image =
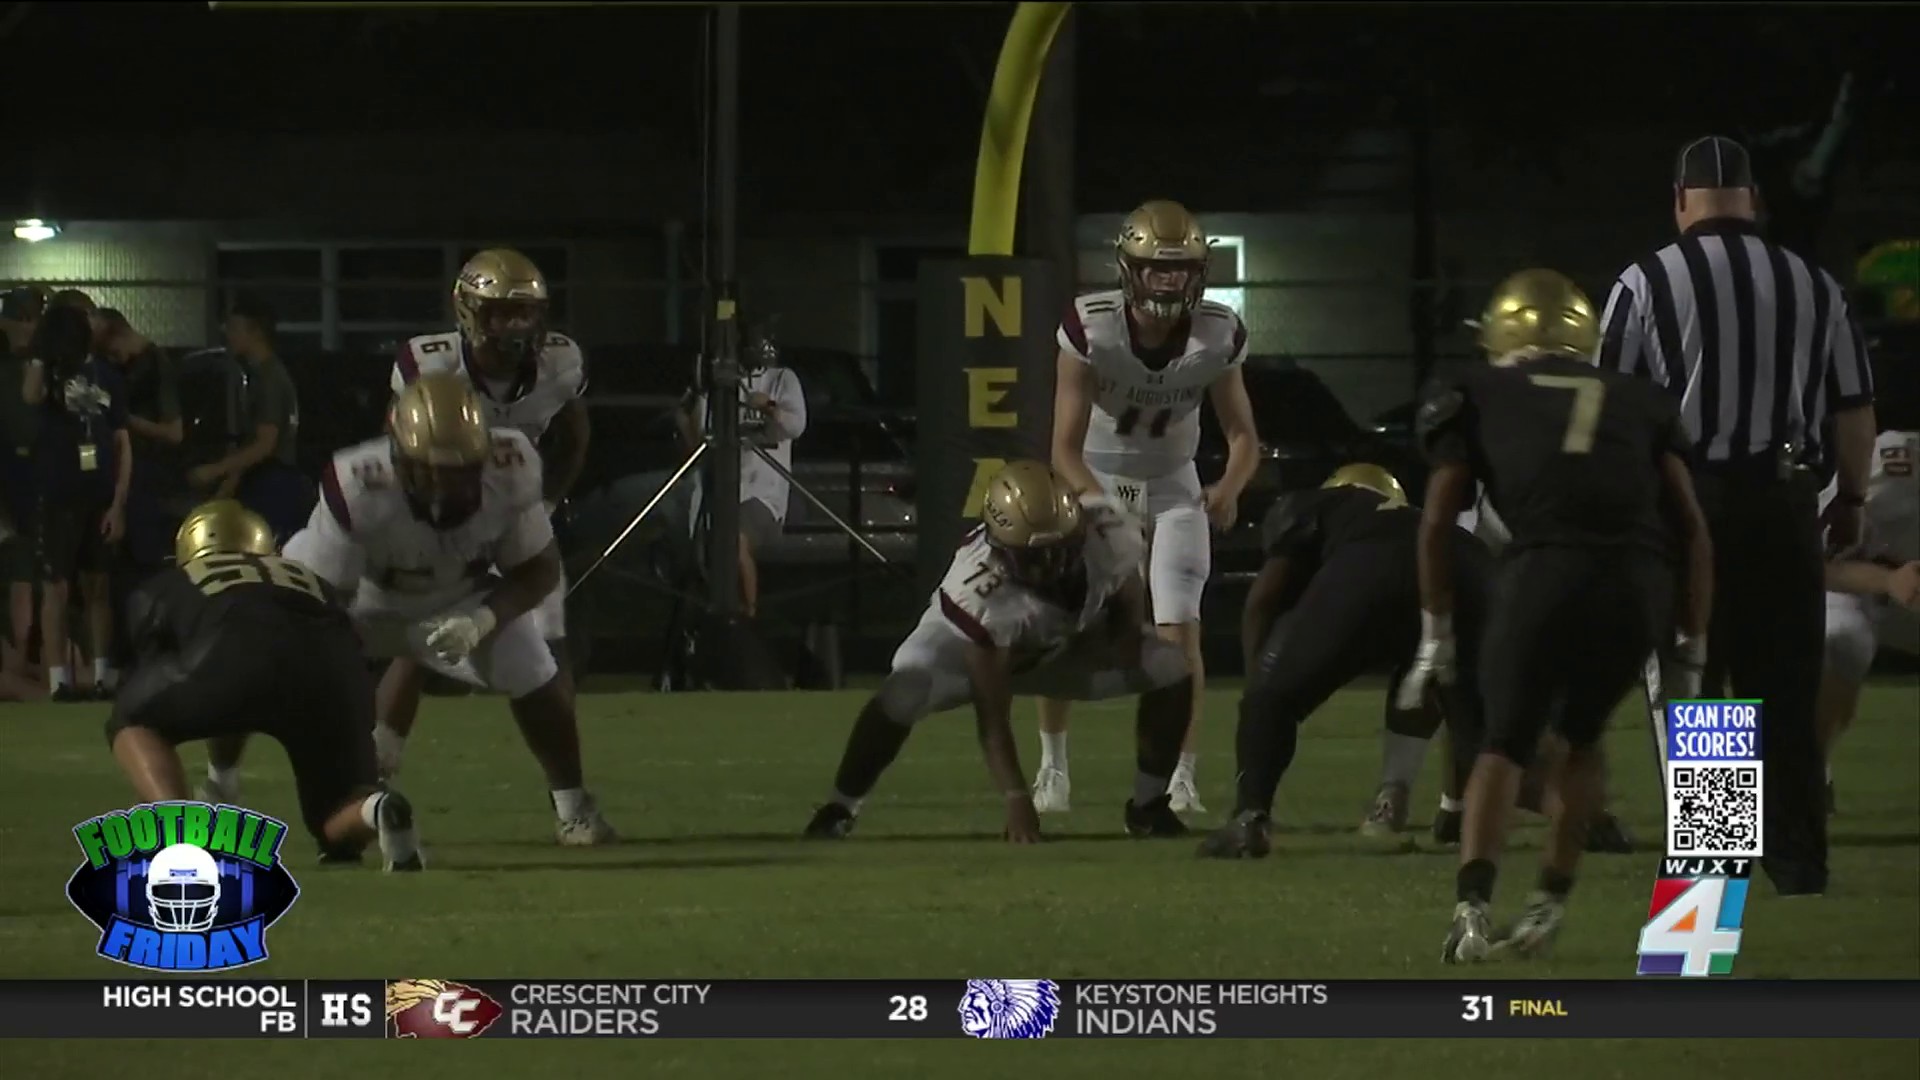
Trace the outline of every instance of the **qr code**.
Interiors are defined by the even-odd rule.
[[[1667,853],[1674,856],[1759,858],[1762,853],[1762,770],[1758,764],[1675,764],[1669,768]]]

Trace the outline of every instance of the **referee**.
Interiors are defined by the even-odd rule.
[[[1679,239],[1621,272],[1604,311],[1600,366],[1649,378],[1677,396],[1693,446],[1696,489],[1715,543],[1715,598],[1704,687],[1730,684],[1734,697],[1761,699],[1765,796],[1762,868],[1782,896],[1824,893],[1828,876],[1823,767],[1816,737],[1815,705],[1821,672],[1824,622],[1818,471],[1831,453],[1840,492],[1824,522],[1828,543],[1839,548],[1857,543],[1875,430],[1871,376],[1863,343],[1837,281],[1796,254],[1762,237],[1756,225],[1757,192],[1748,153],[1732,139],[1712,135],[1687,144],[1678,157],[1673,203]],[[1822,446],[1823,427],[1831,420],[1834,446]]]

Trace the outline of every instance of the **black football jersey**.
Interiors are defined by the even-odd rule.
[[[1490,502],[1511,531],[1513,549],[1544,545],[1591,546],[1634,545],[1671,555],[1671,532],[1662,508],[1661,460],[1670,452],[1686,460],[1690,448],[1674,398],[1649,382],[1564,357],[1542,357],[1507,366],[1478,365],[1422,405],[1417,427],[1423,448],[1434,464],[1465,463],[1486,487]]]
[[[1383,541],[1404,546],[1409,559],[1414,555],[1421,515],[1417,508],[1387,505],[1385,498],[1369,490],[1353,486],[1290,492],[1278,501],[1263,522],[1262,544],[1265,555],[1316,565],[1325,561],[1336,549],[1352,543]]]
[[[140,654],[181,650],[231,616],[250,610],[278,610],[316,621],[351,625],[338,591],[305,567],[275,555],[219,554],[205,557],[159,572],[137,590],[129,600],[128,617],[131,639]]]

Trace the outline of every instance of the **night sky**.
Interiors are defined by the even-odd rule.
[[[1143,4],[1080,4],[1077,20],[1079,160],[1083,183],[1128,157],[1206,139],[1208,165],[1312,150],[1357,125],[1400,122],[1421,98],[1440,123],[1471,128],[1519,153],[1551,155],[1568,136],[1621,125],[1685,132],[1821,119],[1842,70],[1857,69],[1878,93],[1862,120],[1920,114],[1920,78],[1900,67],[1920,32],[1914,8],[1449,5]],[[42,107],[36,124],[15,104],[14,171],[38,141],[110,141],[116,132],[219,131],[242,143],[299,131],[553,129],[656,133],[675,153],[700,154],[707,16],[703,6],[479,11],[209,12],[204,4],[0,4],[9,84]],[[878,193],[965,190],[990,74],[1012,4],[747,7],[743,19],[742,141],[748,161],[779,161],[783,183],[801,190],[857,174]],[[1920,125],[1904,122],[1869,152],[1912,156]],[[511,145],[483,163],[511,167]]]

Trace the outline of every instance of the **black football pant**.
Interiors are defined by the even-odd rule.
[[[1396,668],[1395,685],[1419,643],[1420,631],[1417,566],[1404,543],[1357,543],[1334,551],[1306,586],[1295,605],[1269,631],[1241,699],[1236,742],[1238,774],[1237,812],[1270,813],[1277,789],[1297,750],[1299,724],[1338,690],[1366,672],[1390,666]],[[1461,676],[1442,699],[1457,754],[1471,755],[1478,746],[1479,704],[1474,671],[1481,592],[1479,559],[1460,559],[1461,587],[1457,587],[1456,638]]]
[[[1780,890],[1800,892],[1824,890],[1828,871],[1823,762],[1817,740],[1816,705],[1824,652],[1825,619],[1822,542],[1818,522],[1818,483],[1804,471],[1782,481],[1765,470],[1731,471],[1705,467],[1696,472],[1697,495],[1709,523],[1715,551],[1714,609],[1709,634],[1709,662],[1702,685],[1707,688],[1730,687],[1730,697],[1761,700],[1761,752],[1765,771],[1762,868]]]
[[[1611,713],[1639,679],[1647,654],[1672,631],[1673,573],[1665,558],[1633,548],[1540,547],[1508,552],[1495,575],[1491,608],[1480,646],[1480,680],[1488,751],[1498,753],[1524,768],[1531,763],[1550,722],[1575,749],[1594,745],[1602,736]]]
[[[109,744],[123,727],[143,727],[174,743],[260,732],[283,744],[294,773],[303,822],[324,847],[323,826],[356,791],[379,787],[373,744],[374,686],[355,633],[339,621],[310,618],[276,607],[247,611],[234,604],[221,613],[217,627],[177,651],[143,657],[118,692],[106,731]]]

